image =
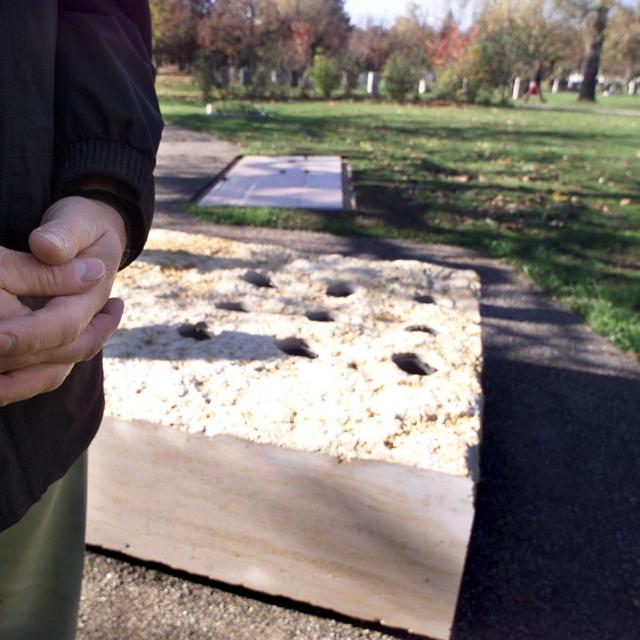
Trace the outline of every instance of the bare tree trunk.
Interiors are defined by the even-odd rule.
[[[579,96],[579,101],[595,101],[595,92],[600,63],[601,55],[608,19],[609,7],[608,3],[604,2],[596,8],[596,15],[594,23],[593,37],[588,55],[583,68],[583,80]]]

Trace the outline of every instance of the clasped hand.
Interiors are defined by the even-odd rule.
[[[69,374],[75,363],[92,358],[100,350],[119,324],[124,306],[122,300],[109,298],[126,240],[124,225],[120,215],[108,205],[80,197],[68,197],[58,201],[45,212],[41,226],[32,232],[29,238],[31,254],[13,251],[0,247],[0,407],[56,389],[61,385]]]

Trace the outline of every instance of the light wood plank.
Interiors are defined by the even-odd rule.
[[[229,436],[208,437],[183,433],[167,427],[106,418],[90,453],[88,543],[222,581],[301,601],[363,619],[375,620],[436,638],[449,637],[473,516],[473,483],[468,479],[383,462],[357,461],[342,464],[328,455],[300,452],[250,442]]]

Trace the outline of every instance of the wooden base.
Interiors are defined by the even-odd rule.
[[[356,461],[341,463],[328,455],[295,451],[248,442],[231,436],[210,437],[187,434],[168,427],[106,418],[90,451],[88,543],[224,582],[312,604],[361,619],[371,620],[441,639],[449,637],[473,516],[473,484],[471,480],[384,462]]]

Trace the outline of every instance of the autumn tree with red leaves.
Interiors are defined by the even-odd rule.
[[[441,71],[462,57],[472,41],[474,32],[470,30],[465,32],[461,30],[453,15],[449,12],[441,28],[437,33],[436,37],[427,43],[427,50],[433,70],[437,72]]]

